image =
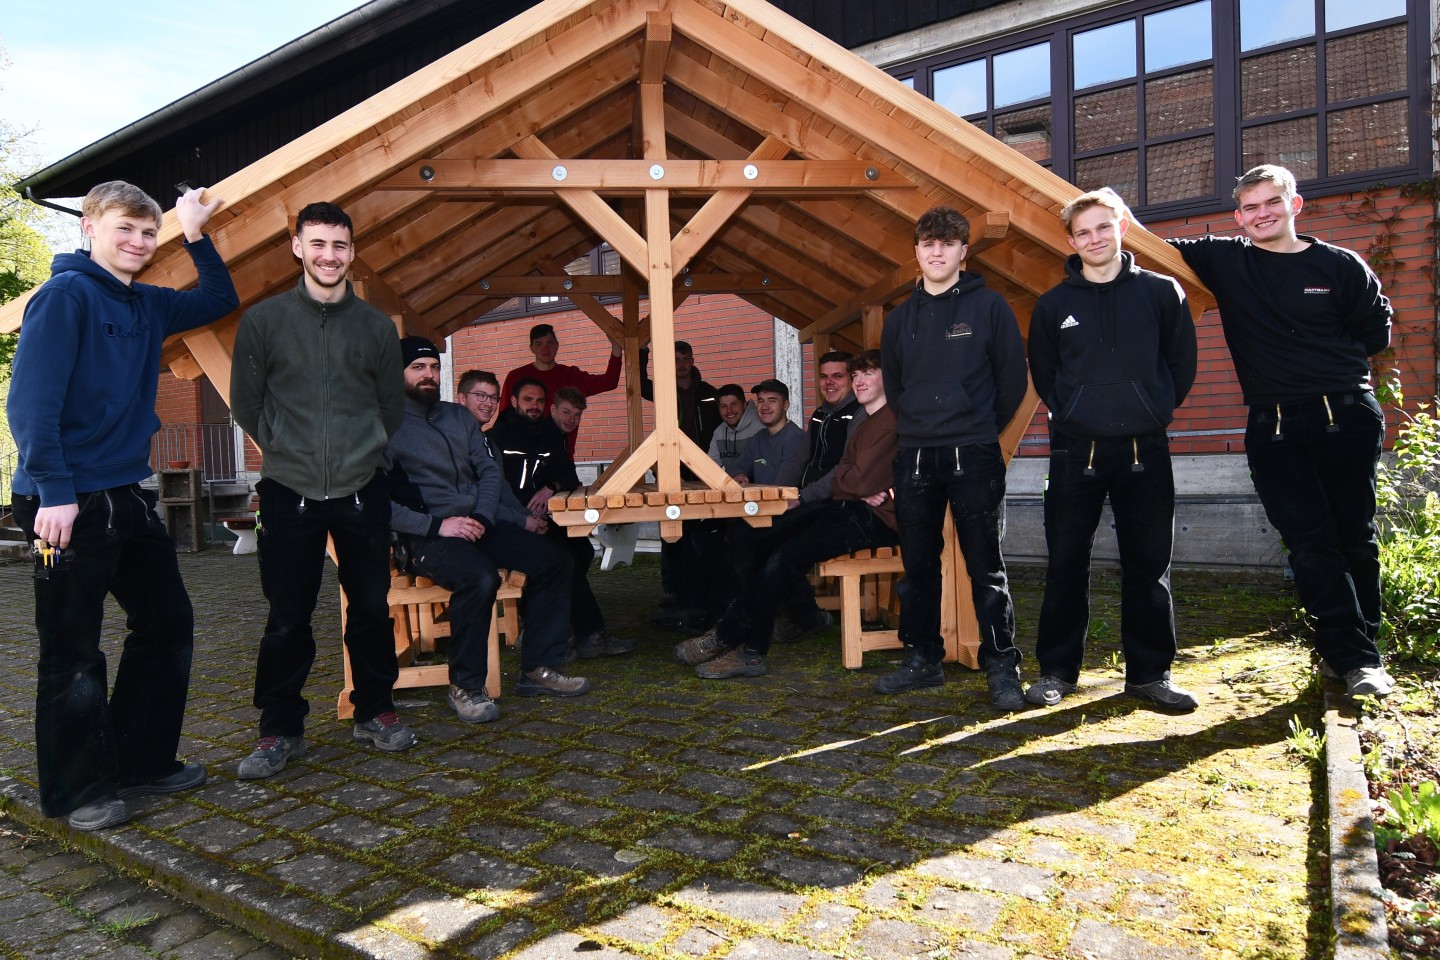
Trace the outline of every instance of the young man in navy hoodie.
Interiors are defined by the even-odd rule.
[[[202,230],[220,201],[201,202],[202,190],[190,190],[176,201],[176,215],[199,276],[199,288],[182,292],[133,281],[157,250],[162,213],[157,202],[134,185],[114,180],[94,187],[84,199],[81,226],[91,250],[56,256],[51,277],[27,303],[13,368],[8,417],[20,454],[13,485],[15,516],[27,539],[60,551],[37,550],[34,588],[39,652],[36,724],[36,748],[42,812],[51,817],[66,816],[75,830],[97,830],[129,819],[125,796],[140,793],[170,793],[201,785],[207,776],[204,766],[179,762],[176,755],[187,695],[193,643],[193,614],[169,536],[154,512],[156,496],[137,485],[153,473],[148,463],[162,343],[168,336],[216,321],[239,306],[226,266]],[[107,591],[127,614],[129,628],[108,702],[105,656],[99,643]]]
[[[1032,313],[1029,343],[1030,370],[1037,391],[1049,409],[1051,452],[1043,515],[1049,558],[1036,650],[1041,677],[1025,691],[1027,702],[1051,706],[1076,689],[1088,629],[1091,550],[1107,494],[1111,504],[1121,565],[1121,639],[1126,661],[1126,691],[1171,711],[1196,709],[1195,697],[1169,680],[1177,643],[1169,576],[1173,542],[1174,484],[1166,428],[1195,381],[1197,338],[1183,292],[1174,279],[1139,268],[1121,243],[1128,227],[1126,204],[1112,189],[1104,188],[1078,196],[1059,213],[1074,254],[1067,259],[1065,280],[1040,297]]]
[[[876,679],[874,689],[884,695],[943,684],[943,642],[940,632],[941,556],[945,510],[949,505],[971,585],[980,638],[979,663],[986,674],[991,706],[1006,712],[1025,708],[1018,670],[1021,655],[1014,642],[1014,613],[1000,544],[1004,521],[1005,471],[998,436],[1021,406],[1027,384],[1024,345],[1013,313],[1002,297],[986,288],[982,277],[964,270],[969,238],[969,220],[952,208],[936,207],[921,216],[915,230],[916,252],[923,283],[885,319],[881,350],[885,392],[894,411],[900,451],[894,463],[894,491],[899,539],[906,575],[900,585],[901,607],[899,634],[906,650],[899,670]]]
[[[1236,221],[1245,236],[1170,241],[1216,296],[1225,337],[1248,410],[1245,451],[1258,497],[1288,550],[1300,600],[1315,622],[1315,645],[1326,675],[1344,679],[1348,694],[1386,696],[1394,688],[1375,644],[1381,618],[1380,566],[1376,524],[1376,472],[1385,432],[1384,416],[1371,387],[1369,358],[1389,346],[1391,307],[1373,271],[1356,253],[1296,233],[1295,220],[1304,205],[1292,173],[1281,166],[1261,165],[1242,175],[1235,189]]]

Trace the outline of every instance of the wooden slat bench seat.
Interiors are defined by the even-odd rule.
[[[896,629],[865,629],[865,619],[893,619],[898,611],[898,598],[894,592],[894,582],[905,572],[899,548],[877,548],[860,551],[821,562],[816,568],[818,576],[838,578],[840,586],[840,605],[842,663],[848,669],[860,669],[864,653],[873,650],[897,649],[903,647]],[[946,636],[944,660],[951,662],[962,661],[957,637]]]
[[[448,609],[451,592],[426,578],[393,571],[387,600],[394,623],[395,650],[400,669],[395,689],[449,685],[448,663],[416,664],[420,655],[434,652],[437,638],[451,636]],[[492,699],[500,696],[499,644],[502,632],[509,647],[515,645],[519,631],[518,603],[526,578],[522,572],[501,570],[501,584],[498,591],[487,642],[488,658],[486,692]],[[342,645],[345,685],[337,699],[337,717],[346,720],[354,715],[349,696],[353,688],[348,653]]]

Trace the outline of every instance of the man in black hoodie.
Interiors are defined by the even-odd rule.
[[[1342,678],[1350,695],[1386,696],[1394,688],[1375,643],[1381,620],[1381,582],[1376,524],[1376,472],[1385,433],[1384,414],[1373,394],[1369,359],[1389,346],[1392,309],[1374,272],[1356,253],[1296,233],[1295,219],[1304,205],[1292,173],[1281,166],[1263,165],[1246,172],[1235,187],[1236,219],[1245,236],[1170,241],[1217,298],[1224,333],[1249,412],[1244,442],[1257,495],[1288,550],[1300,600],[1315,623],[1315,644],[1325,674]]]
[[[566,435],[551,416],[546,415],[546,395],[543,383],[529,378],[520,380],[513,389],[510,408],[504,410],[486,435],[499,453],[506,480],[521,503],[534,517],[549,520],[548,500],[557,492],[573,490],[580,486],[574,462],[570,459],[566,446]],[[542,535],[571,555],[573,561],[571,584],[571,623],[577,655],[584,658],[627,653],[635,649],[634,641],[623,641],[607,632],[604,618],[588,580],[588,571],[594,560],[594,549],[588,537],[569,538],[564,528],[548,521]]]
[[[1041,677],[1025,691],[1027,702],[1051,706],[1076,689],[1089,622],[1089,576],[1093,538],[1108,494],[1115,522],[1122,574],[1122,644],[1126,661],[1126,691],[1169,710],[1195,710],[1197,699],[1169,680],[1177,642],[1169,577],[1173,542],[1174,486],[1166,429],[1193,384],[1196,372],[1196,335],[1183,291],[1172,278],[1141,269],[1121,246],[1128,224],[1125,202],[1112,190],[1106,188],[1081,195],[1060,211],[1074,255],[1066,260],[1066,279],[1040,297],[1030,319],[1029,358],[1035,388],[1049,409],[1051,449],[1044,515],[1049,561],[1036,650]]]
[[[882,366],[886,396],[895,412],[899,454],[895,462],[895,499],[899,538],[906,575],[900,585],[901,611],[899,633],[906,650],[900,669],[875,680],[875,691],[888,694],[943,684],[943,642],[940,632],[941,555],[944,514],[949,506],[969,577],[980,636],[979,663],[986,673],[992,707],[1006,712],[1025,708],[1018,670],[1020,653],[1014,642],[1014,615],[1000,543],[1004,521],[1005,467],[998,436],[1021,406],[1027,383],[1023,342],[1012,309],[975,274],[963,270],[969,236],[969,220],[952,208],[936,207],[921,216],[915,230],[916,252],[923,283],[886,318],[882,339]]]

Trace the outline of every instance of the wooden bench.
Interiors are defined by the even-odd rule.
[[[898,595],[894,588],[897,577],[905,573],[899,548],[878,548],[857,552],[821,562],[816,569],[819,576],[836,578],[839,582],[839,607],[841,626],[842,664],[848,669],[860,669],[864,653],[874,650],[900,649],[903,645],[896,629],[865,629],[865,622],[884,619],[893,623],[898,613]],[[946,629],[942,615],[942,633],[945,643],[944,661],[961,663],[973,667],[977,666],[976,651],[961,642],[957,629]]]
[[[450,591],[423,577],[414,576],[393,570],[387,598],[393,623],[395,650],[400,672],[394,689],[449,685],[449,663],[417,664],[420,655],[434,652],[437,638],[452,636],[448,615]],[[501,689],[499,655],[500,636],[503,632],[507,646],[515,646],[519,632],[518,602],[526,579],[522,572],[501,570],[501,584],[498,591],[487,641],[488,658],[486,692],[492,699],[499,698]],[[355,711],[349,698],[354,686],[347,652],[342,644],[344,663],[344,686],[337,699],[337,716],[341,719],[350,719]],[[342,626],[346,601],[342,590]]]

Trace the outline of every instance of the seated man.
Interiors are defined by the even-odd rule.
[[[889,493],[897,447],[893,413],[886,406],[879,351],[869,349],[849,362],[854,390],[869,416],[854,432],[834,473],[832,499],[812,510],[805,510],[765,555],[759,567],[743,578],[741,591],[718,624],[708,632],[677,645],[675,655],[681,663],[696,666],[699,678],[716,679],[763,675],[775,618],[780,606],[815,563],[862,549],[893,546],[898,542],[893,501]]]
[[[489,623],[500,582],[497,567],[519,570],[528,577],[519,608],[527,629],[516,690],[519,695],[579,696],[591,689],[586,678],[566,676],[557,670],[566,657],[571,562],[567,555],[514,524],[495,520],[504,477],[496,461],[488,455],[478,423],[461,406],[439,401],[439,356],[431,341],[411,336],[402,341],[406,400],[404,420],[386,448],[385,465],[391,479],[391,520],[417,573],[452,591],[449,702],[460,720],[473,723],[496,720],[499,710],[486,693]]]
[[[756,386],[753,390],[758,417],[764,429],[755,435],[731,468],[731,475],[741,482],[783,486],[799,486],[807,462],[808,442],[805,431],[788,419],[789,403],[788,387],[779,380],[769,379]],[[742,521],[729,522],[725,541],[729,562],[725,567],[742,583],[756,573],[771,551],[822,504],[816,503],[801,505],[792,501],[791,509],[776,517],[771,527],[756,528]],[[817,606],[808,581],[796,581],[784,603],[791,615],[780,638],[783,643],[831,625],[829,614]],[[717,582],[724,580],[724,575],[715,576]]]
[[[834,468],[841,458],[850,437],[867,416],[864,407],[853,393],[848,365],[853,355],[843,351],[830,351],[821,356],[817,364],[819,390],[824,402],[812,413],[807,431],[809,454],[801,480],[800,502],[804,503],[821,502],[830,499],[830,479]]]
[[[552,416],[545,416],[545,388],[536,380],[521,380],[511,397],[512,408],[503,411],[487,435],[498,451],[505,478],[518,499],[532,516],[547,521],[543,534],[552,544],[569,552],[572,559],[570,618],[577,656],[585,658],[629,653],[636,649],[636,641],[620,639],[607,631],[604,618],[588,581],[588,570],[594,559],[594,549],[588,537],[569,538],[564,528],[549,521],[548,500],[557,492],[573,490],[580,486],[574,463],[566,452],[566,434]],[[578,428],[585,399],[577,392],[557,391],[557,406],[565,407],[571,431]]]
[[[807,442],[805,432],[788,419],[789,404],[789,389],[783,382],[776,379],[766,379],[753,388],[757,415],[763,429],[754,435],[743,452],[737,456],[729,472],[738,482],[783,486],[799,486],[806,462]]]

